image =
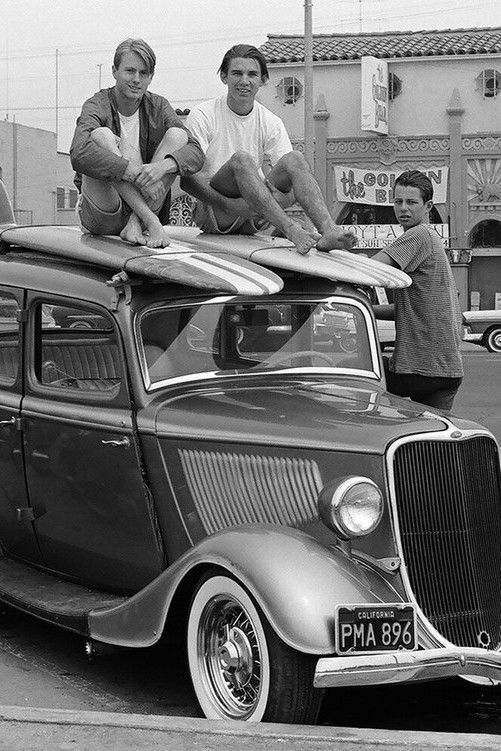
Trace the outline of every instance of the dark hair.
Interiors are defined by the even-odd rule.
[[[244,44],[240,44],[232,47],[226,52],[221,63],[218,73],[227,74],[232,59],[237,58],[248,58],[256,60],[260,66],[261,78],[267,81],[269,79],[269,75],[266,60],[262,52],[252,45]]]
[[[433,186],[430,179],[422,172],[418,170],[410,170],[404,172],[399,175],[395,182],[395,189],[397,185],[415,187],[419,189],[423,200],[425,203],[428,201],[433,199]]]
[[[156,57],[151,47],[142,38],[128,38],[120,43],[116,49],[114,54],[113,63],[114,67],[118,68],[124,55],[129,52],[133,52],[139,56],[145,65],[149,74],[153,74],[155,69]]]

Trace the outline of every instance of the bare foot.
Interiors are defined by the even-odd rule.
[[[144,234],[139,219],[135,214],[131,214],[126,225],[119,235],[121,239],[129,243],[136,245],[147,245],[147,238]]]
[[[340,249],[351,250],[356,245],[357,239],[355,234],[350,231],[344,231],[342,227],[337,227],[323,234],[317,242],[316,245],[317,249],[321,251],[326,251],[334,249]]]
[[[152,248],[163,248],[170,245],[170,239],[164,226],[158,223],[158,225],[148,226],[143,233],[146,238],[146,246]]]
[[[302,255],[306,254],[315,246],[316,242],[315,237],[293,221],[291,224],[286,227],[284,232],[286,237],[294,244],[298,253]]]

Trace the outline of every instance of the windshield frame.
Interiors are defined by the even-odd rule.
[[[166,301],[158,301],[143,308],[135,314],[133,325],[135,343],[144,386],[147,392],[153,392],[170,386],[207,381],[219,381],[230,378],[234,379],[247,378],[257,379],[274,375],[320,375],[361,377],[377,381],[382,379],[379,344],[376,333],[375,325],[368,308],[363,302],[355,298],[338,294],[332,295],[299,295],[293,293],[277,296],[264,296],[257,299],[231,295],[214,297],[193,301],[186,300],[170,302]],[[194,307],[200,307],[208,305],[249,304],[268,303],[281,304],[317,304],[330,303],[351,306],[361,312],[366,325],[372,366],[372,370],[315,365],[317,366],[272,367],[253,370],[217,370],[174,376],[157,381],[151,381],[141,331],[141,322],[144,316],[153,311]]]

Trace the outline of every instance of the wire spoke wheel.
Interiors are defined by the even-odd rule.
[[[188,622],[187,641],[189,666],[194,689],[203,712],[210,719],[221,719],[286,722],[315,722],[322,694],[313,688],[314,659],[310,656],[298,653],[280,641],[250,596],[238,582],[228,576],[210,575],[202,580],[192,600]]]

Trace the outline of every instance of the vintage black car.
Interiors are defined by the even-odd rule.
[[[267,296],[236,295],[181,286],[106,268],[106,253],[120,253],[119,243],[57,228],[4,228],[0,233],[0,600],[99,643],[137,649],[168,640],[184,642],[195,693],[206,717],[314,723],[325,687],[426,680],[460,675],[490,682],[501,679],[501,485],[498,447],[493,436],[478,425],[387,394],[371,301],[363,288],[285,273],[283,291]],[[326,311],[342,318],[353,335],[348,353],[316,325]],[[83,261],[85,248],[103,254],[102,266]]]

